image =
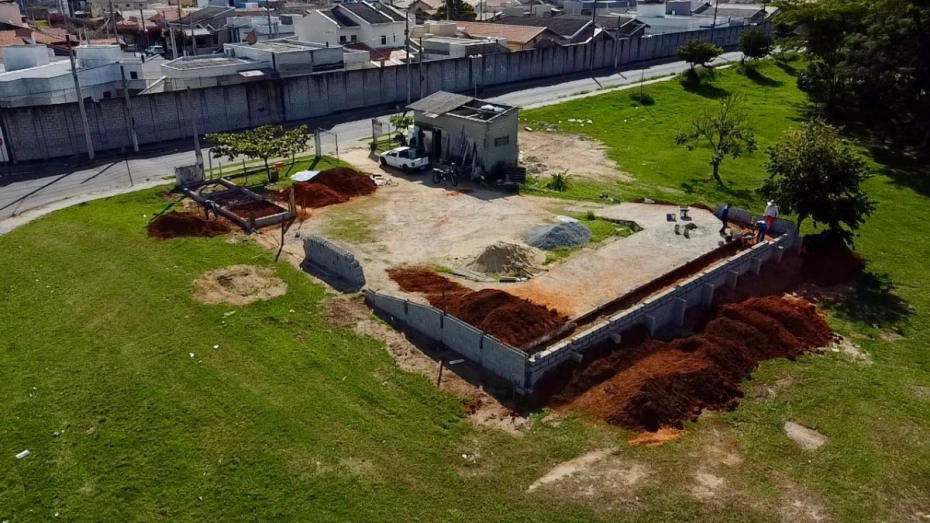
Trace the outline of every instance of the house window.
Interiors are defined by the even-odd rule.
[[[509,143],[509,136],[501,136],[503,137],[498,137],[494,139],[494,145],[497,146],[501,146],[508,145]]]
[[[133,81],[134,80],[138,79],[138,73],[135,71],[131,71],[130,73],[130,77]]]
[[[344,35],[340,35],[339,40],[340,43],[346,43],[346,36]]]
[[[386,35],[382,35],[381,38],[381,45],[386,45]]]
[[[357,35],[353,35],[355,34],[351,35],[351,42],[355,43],[356,41],[357,43]]]

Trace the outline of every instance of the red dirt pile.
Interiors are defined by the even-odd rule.
[[[162,239],[188,236],[209,237],[221,235],[230,232],[231,228],[227,222],[218,220],[208,220],[197,214],[185,212],[171,212],[160,216],[147,224],[147,231],[149,236]]]
[[[569,321],[567,317],[555,311],[497,289],[486,289],[474,291],[426,269],[408,268],[396,268],[388,271],[389,276],[405,291],[425,294],[430,304],[514,347],[524,345],[556,330]]]
[[[864,262],[859,254],[854,252],[841,240],[826,234],[804,236],[801,256],[804,262],[802,269],[805,280],[822,287],[828,287],[849,282],[858,276],[864,268]]]
[[[734,409],[743,395],[738,385],[764,360],[781,357],[792,359],[810,349],[828,344],[832,339],[832,331],[813,305],[803,300],[777,297],[764,297],[718,307],[700,333],[668,342],[653,339],[641,332],[624,333],[624,344],[611,348],[611,352],[581,368],[556,373],[539,387],[550,392],[550,404],[590,412],[613,424],[632,429],[655,431],[662,427],[682,427],[683,421],[696,418],[701,410]]]
[[[324,185],[332,190],[349,198],[359,196],[368,195],[374,192],[376,188],[374,181],[370,177],[350,168],[338,167],[322,171],[313,178],[313,183]]]
[[[318,208],[341,203],[348,201],[349,197],[339,193],[328,187],[319,183],[303,182],[299,182],[293,185],[295,193],[295,203],[300,206],[314,208]],[[287,193],[287,188],[281,192]]]
[[[278,214],[284,211],[277,206],[265,200],[259,200],[249,199],[247,200],[242,200],[226,205],[226,209],[247,220],[251,215],[257,218]]]

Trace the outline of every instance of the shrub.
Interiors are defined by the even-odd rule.
[[[655,100],[650,94],[643,92],[636,92],[629,95],[631,100],[645,106],[650,106],[655,104]]]
[[[547,188],[559,192],[564,192],[568,190],[569,186],[569,175],[565,172],[552,174],[548,183],[547,184]]]

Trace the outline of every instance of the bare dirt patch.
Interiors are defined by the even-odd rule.
[[[557,173],[567,172],[580,178],[599,179],[608,179],[616,181],[632,181],[633,177],[629,174],[618,170],[615,162],[606,156],[606,146],[598,141],[574,135],[544,132],[521,132],[518,136],[524,163],[530,173],[545,177]]]
[[[872,364],[872,360],[860,347],[856,345],[849,339],[836,334],[834,341],[826,350],[839,353],[851,360],[863,364]]]
[[[628,444],[632,446],[657,447],[664,444],[679,439],[684,433],[684,431],[671,427],[663,427],[655,432],[651,432],[645,431],[628,440]]]
[[[704,471],[699,471],[693,475],[694,482],[689,489],[690,494],[698,500],[705,501],[718,497],[723,489],[726,483],[724,479],[714,474]]]
[[[802,450],[809,451],[815,450],[827,443],[828,438],[817,431],[790,421],[786,421],[783,428],[787,436],[795,442]]]
[[[223,303],[240,306],[250,304],[257,301],[266,301],[285,294],[287,290],[287,284],[276,276],[273,269],[246,265],[235,265],[228,267],[210,271],[194,282],[194,298],[199,302],[211,305]]]
[[[592,451],[573,459],[558,464],[530,485],[526,492],[543,492],[560,498],[572,500],[597,501],[598,505],[634,502],[637,490],[645,483],[651,472],[646,465],[621,457],[615,448],[606,448]]]

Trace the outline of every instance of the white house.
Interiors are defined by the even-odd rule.
[[[375,49],[382,48],[398,48],[404,46],[404,34],[406,22],[406,13],[385,3],[378,2],[339,3],[328,9],[310,10],[305,17],[295,22],[295,34],[300,41],[318,42],[330,45],[343,45],[359,43]],[[410,18],[412,28],[415,24],[415,20]]]

